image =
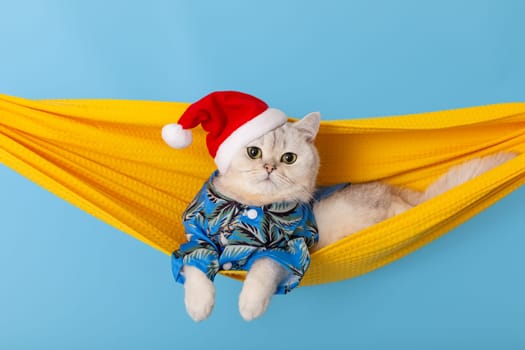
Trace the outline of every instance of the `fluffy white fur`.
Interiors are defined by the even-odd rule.
[[[247,144],[245,148],[235,154],[228,169],[216,178],[214,184],[221,193],[241,203],[260,206],[274,202],[287,201],[309,201],[314,191],[319,165],[319,157],[313,142],[318,131],[320,120],[320,113],[311,113],[298,122],[286,124]],[[470,161],[451,169],[422,193],[392,187],[386,184],[378,182],[352,185],[315,204],[314,211],[319,230],[320,240],[315,250],[335,242],[346,236],[398,214],[465,182],[514,157],[512,153],[501,153],[495,155]],[[242,317],[247,321],[258,317],[264,313],[274,292],[286,273],[280,265],[268,258],[264,258],[254,263],[245,280],[239,299],[239,309]],[[185,266],[185,300],[187,311],[196,322],[207,318],[213,309],[215,290],[210,280],[198,269]],[[262,157],[252,160],[246,151],[246,147],[259,147],[262,151]],[[297,159],[292,165],[281,162],[282,154],[292,152],[297,154]]]
[[[314,250],[320,249],[358,231],[403,212],[423,202],[439,195],[515,157],[514,153],[499,153],[494,155],[471,160],[452,168],[432,184],[423,193],[393,187],[379,182],[360,184],[353,184],[344,190],[337,192],[314,206],[314,212],[320,234],[319,241]]]

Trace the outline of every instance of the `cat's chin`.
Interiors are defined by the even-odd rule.
[[[263,194],[257,194],[255,193],[246,195],[246,194],[242,197],[232,198],[237,201],[246,205],[261,206],[268,205],[273,203],[284,202],[309,202],[309,196],[304,196],[304,198],[295,198],[288,195],[282,193],[284,192],[279,192],[269,193],[267,192]]]
[[[218,191],[224,195],[240,203],[247,205],[261,206],[279,202],[308,202],[311,198],[313,190],[309,192],[302,189],[298,189],[294,187],[280,185],[275,183],[269,176],[264,179],[261,179],[248,186],[239,186],[239,183],[234,184],[224,180],[224,178],[219,178],[214,181],[214,183]]]
[[[246,200],[251,203],[247,203],[245,204],[258,205],[265,205],[280,202],[309,202],[313,194],[307,192],[299,191],[296,188],[290,187],[283,188],[283,186],[279,186],[271,182],[271,180],[265,180],[256,186],[253,186],[253,191],[250,196]]]

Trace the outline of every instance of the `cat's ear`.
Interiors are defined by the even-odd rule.
[[[313,142],[319,130],[321,115],[319,112],[312,112],[307,115],[298,121],[293,123],[293,126],[304,134],[309,142]]]

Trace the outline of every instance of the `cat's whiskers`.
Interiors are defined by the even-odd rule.
[[[241,173],[252,173],[259,172],[261,171],[256,169],[250,168],[246,169],[239,169],[238,172]]]
[[[274,175],[273,178],[279,185],[295,185],[295,183],[287,177],[278,173],[271,173]],[[270,178],[271,178],[270,174],[269,177]]]

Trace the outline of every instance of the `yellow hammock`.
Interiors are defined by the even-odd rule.
[[[181,223],[181,213],[215,168],[205,146],[203,129],[194,130],[194,144],[187,150],[174,150],[164,144],[160,136],[161,126],[178,120],[188,103],[171,102],[100,100],[56,100],[36,101],[0,95],[0,161],[4,164],[75,205],[121,230],[167,254],[171,254],[185,239]],[[323,122],[317,142],[322,162],[318,184],[380,180],[415,189],[422,189],[450,167],[472,158],[503,151],[514,151],[520,153],[518,157],[461,186],[400,215],[350,236],[313,254],[310,268],[301,285],[325,283],[350,278],[373,270],[402,257],[435,239],[471,217],[524,183],[525,175],[525,103],[509,103],[396,117]],[[232,277],[242,279],[242,275],[228,273]]]

